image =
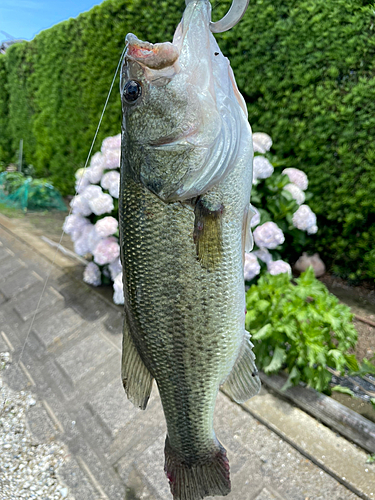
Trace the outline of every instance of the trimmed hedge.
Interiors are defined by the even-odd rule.
[[[218,36],[222,50],[230,59],[240,88],[248,104],[250,122],[254,130],[268,132],[274,140],[276,160],[286,165],[300,168],[308,174],[313,198],[309,203],[318,216],[319,233],[316,238],[316,247],[335,272],[353,280],[375,278],[375,202],[372,194],[375,190],[374,164],[375,160],[375,9],[371,2],[363,0],[252,0],[244,18],[234,29]],[[132,30],[141,38],[156,42],[170,39],[184,7],[183,1],[108,0],[90,11],[41,33],[32,42],[13,45],[0,60],[0,77],[4,71],[4,58],[7,70],[8,99],[0,79],[0,110],[10,107],[4,137],[0,138],[0,146],[9,156],[9,140],[13,151],[18,147],[19,139],[23,136],[26,160],[34,165],[39,175],[52,175],[53,183],[65,194],[73,192],[73,172],[84,163],[117,64],[124,45],[124,35]],[[97,149],[104,137],[118,133],[120,129],[120,103],[117,81],[97,141]],[[225,0],[214,12],[215,19],[222,16],[230,2]],[[4,121],[0,117],[1,137],[3,132]]]

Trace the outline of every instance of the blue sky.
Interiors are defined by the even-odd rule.
[[[95,5],[102,3],[103,0],[0,0],[0,31],[4,31],[16,38],[22,38],[30,41],[37,33],[71,17],[76,17],[81,13],[90,9]],[[0,41],[8,38],[2,33],[0,33]]]

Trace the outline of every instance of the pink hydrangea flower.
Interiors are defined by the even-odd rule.
[[[308,185],[308,179],[306,174],[302,171],[298,169],[294,168],[287,168],[282,171],[282,173],[288,176],[291,183],[295,184],[297,186],[303,191],[307,189]]]
[[[290,276],[292,272],[291,267],[288,263],[282,260],[275,260],[277,261],[272,261],[268,263],[267,268],[268,268],[268,272],[272,275],[277,275],[283,273],[288,273]]]
[[[123,283],[123,279],[122,272],[116,276],[113,287],[114,289],[113,301],[117,304],[124,304]]]
[[[293,183],[289,183],[291,184],[287,184],[284,188],[286,191],[290,192],[294,200],[300,205],[305,202],[305,195],[303,191],[295,184]]]
[[[266,158],[262,156],[255,156],[253,162],[253,181],[257,181],[259,179],[265,179],[269,177],[273,174],[274,170],[274,168],[267,158]]]
[[[101,238],[105,238],[112,235],[117,231],[118,227],[118,222],[114,217],[108,216],[101,219],[96,222],[95,227],[97,233]]]
[[[257,152],[263,154],[270,150],[270,149],[272,145],[272,140],[270,136],[265,133],[257,132],[259,133],[253,133],[252,138],[253,140],[253,144],[254,152]]]
[[[99,268],[95,263],[91,262],[86,266],[86,267],[84,271],[83,280],[87,283],[94,286],[99,286],[101,283],[101,273]]]
[[[72,234],[72,233],[77,231],[81,231],[85,225],[89,224],[89,221],[84,217],[78,214],[71,214],[66,217],[63,225],[63,229],[66,234]]]
[[[248,281],[252,280],[254,277],[260,273],[260,265],[256,257],[253,253],[245,253],[244,272],[244,278],[247,282]]]
[[[317,221],[315,213],[311,209],[308,205],[304,204],[303,203],[293,215],[292,220],[293,225],[298,229],[306,231],[315,226]]]
[[[281,229],[273,222],[269,221],[257,227],[253,232],[254,240],[257,246],[261,248],[264,247],[270,249],[274,249],[285,241],[284,235]]]
[[[87,245],[90,253],[93,254],[95,250],[96,247],[101,240],[102,239],[96,230],[95,224],[92,228],[90,233],[88,233],[87,238]]]
[[[120,252],[120,248],[116,238],[114,237],[107,237],[109,238],[102,239],[97,245],[93,253],[94,259],[97,264],[102,265],[110,263],[119,257]]]

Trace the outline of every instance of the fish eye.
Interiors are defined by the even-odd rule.
[[[123,90],[123,94],[125,101],[131,104],[135,102],[142,94],[142,88],[141,84],[137,81],[133,80],[129,80],[125,85]]]

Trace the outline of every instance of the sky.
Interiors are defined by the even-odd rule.
[[[31,40],[37,33],[71,17],[76,17],[81,13],[91,9],[95,5],[102,3],[103,0],[0,0],[0,31],[6,32],[16,38]],[[8,38],[5,34],[0,33],[0,42]]]

